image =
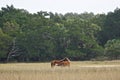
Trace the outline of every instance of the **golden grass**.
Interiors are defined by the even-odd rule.
[[[83,61],[75,62],[77,61],[73,61],[71,62],[71,66],[70,68],[66,67],[56,67],[53,69],[51,68],[50,63],[14,63],[4,64],[0,64],[0,80],[120,80],[120,61],[101,61],[103,62],[99,61]]]

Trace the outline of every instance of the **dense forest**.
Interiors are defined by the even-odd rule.
[[[19,62],[43,61],[49,61],[53,59],[60,59],[66,57],[70,58],[72,60],[107,60],[120,59],[120,9],[116,8],[113,12],[109,12],[106,14],[97,14],[85,12],[80,14],[76,13],[67,13],[63,15],[64,14],[55,13],[44,11],[40,11],[36,13],[30,13],[26,10],[22,9],[18,9],[13,6],[13,5],[9,6],[7,5],[6,7],[2,7],[0,11],[0,62],[8,62],[12,61]]]

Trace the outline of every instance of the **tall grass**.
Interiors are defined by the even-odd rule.
[[[70,68],[66,67],[56,67],[52,69],[50,66],[50,63],[16,63],[4,64],[0,64],[0,80],[120,80],[120,61],[109,61],[99,62],[101,61],[97,62],[95,61],[91,62],[89,61],[87,62],[71,62],[71,66]]]

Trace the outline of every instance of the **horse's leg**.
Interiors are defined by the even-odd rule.
[[[70,67],[70,63],[69,62],[68,67]]]
[[[51,62],[51,68],[54,68],[55,65],[54,62]]]

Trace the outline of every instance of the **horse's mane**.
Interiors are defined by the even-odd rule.
[[[70,59],[66,57],[60,60],[61,61],[69,61],[70,63]]]

